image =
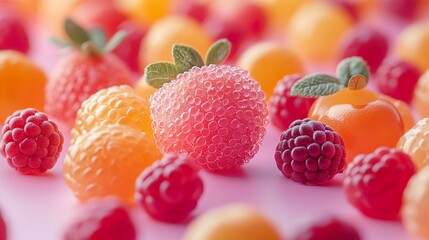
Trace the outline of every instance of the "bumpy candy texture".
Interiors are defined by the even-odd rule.
[[[403,135],[399,140],[397,146],[398,149],[406,153],[410,156],[419,171],[425,167],[425,166],[429,165],[429,118],[424,118],[417,122],[417,124]]]
[[[280,143],[276,146],[275,158],[277,166],[284,176],[300,183],[311,185],[319,185],[333,178],[337,173],[342,172],[345,165],[345,158],[346,154],[343,141],[340,135],[330,127],[322,123],[306,118],[306,119],[294,121],[287,130],[282,133],[280,139]]]
[[[425,167],[425,168],[415,175],[409,182],[405,190],[404,195],[403,204],[401,210],[401,217],[406,229],[411,233],[416,236],[420,237],[422,239],[429,239],[429,230],[428,226],[429,216],[429,204],[428,206],[429,198],[429,167]]]
[[[96,126],[103,126],[111,124],[121,124],[137,128],[144,132],[151,137],[152,135],[151,122],[149,108],[149,103],[137,94],[130,86],[123,85],[121,86],[116,86],[101,90],[94,94],[82,103],[82,105],[77,114],[75,126],[72,130],[72,144],[78,136],[87,133]]]
[[[128,69],[121,60],[112,54],[108,54],[101,57],[88,57],[78,52],[74,52],[58,63],[51,75],[46,88],[46,103],[45,108],[47,113],[64,122],[70,127],[74,126],[76,114],[82,103],[85,100],[93,94],[102,89],[117,85],[132,85],[131,76]]]
[[[378,70],[376,76],[376,84],[380,92],[390,96],[397,99],[410,103],[414,95],[414,90],[420,76],[420,71],[416,67],[411,64],[404,61],[398,60],[392,60],[384,63],[381,66]]]
[[[19,17],[9,12],[5,9],[0,9],[0,30],[1,28],[0,37],[0,50],[8,50],[6,49],[12,50],[21,51],[19,52],[27,53],[29,49],[29,42],[25,27],[23,23],[19,18]]]
[[[138,178],[136,184],[136,200],[146,211],[149,215],[158,220],[168,222],[179,222],[185,219],[196,206],[203,192],[203,183],[201,179],[197,174],[199,169],[187,155],[181,154],[166,154],[162,159],[156,162],[146,169]]]
[[[274,93],[270,100],[270,112],[271,120],[276,127],[282,130],[286,130],[290,125],[294,121],[298,119],[304,119],[308,114],[308,112],[315,100],[314,98],[307,98],[296,96],[291,96],[291,89],[295,82],[296,82],[302,78],[302,74],[295,74],[293,75],[288,75],[278,82],[274,90]]]
[[[347,33],[343,39],[340,44],[340,59],[356,56],[360,56],[365,60],[368,65],[371,72],[376,72],[379,67],[386,56],[388,52],[388,47],[389,47],[387,38],[379,31],[370,27],[364,26],[358,26],[352,30]]]
[[[85,205],[83,207],[67,230],[65,234],[64,240],[135,240],[137,235],[134,225],[126,207],[126,206],[117,199],[112,197],[101,199],[99,199],[89,202]]]
[[[318,222],[311,226],[299,232],[295,236],[292,240],[351,240],[360,240],[361,238],[359,232],[350,224],[338,219],[334,218],[329,218],[322,221]]]
[[[56,124],[48,119],[47,115],[30,108],[17,111],[7,118],[1,133],[0,150],[1,154],[5,157],[9,165],[14,168],[19,172],[23,174],[36,174],[45,172],[54,166],[62,150],[64,139]]]
[[[347,199],[364,214],[370,217],[379,219],[394,220],[398,219],[404,190],[409,180],[416,172],[415,166],[408,155],[393,148],[379,147],[374,153],[358,155],[346,169],[344,183],[344,189]]]
[[[7,232],[6,225],[1,213],[0,214],[0,240],[7,240]]]
[[[74,193],[77,198],[83,201],[96,197],[101,197],[112,195],[119,197],[125,202],[132,203],[134,199],[135,182],[139,174],[148,166],[161,157],[155,145],[149,137],[138,129],[132,127],[116,124],[117,125],[98,126],[91,130],[88,134],[84,134],[78,137],[69,149],[64,162],[64,167],[65,181]]]
[[[267,117],[268,113],[265,96],[257,82],[249,77],[247,72],[236,67],[211,65],[202,67],[194,67],[189,71],[178,75],[177,79],[163,85],[151,98],[151,114],[155,139],[161,150],[165,152],[184,153],[188,155],[201,166],[210,170],[221,170],[230,169],[244,164],[256,154],[259,149],[262,139],[266,132]]]

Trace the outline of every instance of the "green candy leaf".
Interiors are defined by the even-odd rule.
[[[211,45],[207,53],[206,58],[206,65],[215,64],[220,64],[226,60],[230,53],[231,47],[231,42],[226,39],[220,39]]]
[[[105,33],[102,28],[98,27],[89,31],[89,35],[91,40],[95,45],[98,49],[103,49],[105,46],[106,45],[107,37]]]
[[[104,45],[103,52],[106,53],[110,52],[118,46],[127,35],[127,32],[123,30],[116,32],[105,46]]]
[[[167,83],[176,78],[176,77],[180,72],[178,68],[175,64],[167,62],[157,62],[155,63],[149,64],[145,69],[144,74],[144,78],[147,83],[152,86],[156,88],[161,88],[164,83]]]
[[[200,67],[204,65],[204,63],[200,55],[196,50],[191,47],[178,44],[175,44],[172,49],[173,57],[175,65],[176,65],[180,72],[184,72],[187,71],[193,67],[196,66]]]
[[[70,41],[58,39],[59,38],[53,37],[52,36],[48,38],[49,41],[54,44],[58,46],[63,48],[68,47],[73,44]]]
[[[348,83],[351,78],[355,75],[362,75],[367,79],[369,79],[369,71],[366,63],[362,58],[358,57],[351,57],[343,60],[338,64],[337,69],[337,76],[343,86],[348,86]]]
[[[90,40],[89,33],[71,19],[66,19],[65,24],[65,31],[69,38],[75,45],[79,46],[86,42]]]
[[[340,80],[334,77],[324,74],[313,74],[305,77],[300,80],[294,84],[291,90],[291,95],[295,96],[310,97],[316,97],[321,96],[330,95],[339,91],[343,86],[340,81]]]

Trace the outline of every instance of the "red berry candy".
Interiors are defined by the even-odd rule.
[[[121,42],[112,52],[113,53],[126,63],[129,68],[134,72],[139,72],[139,67],[138,60],[140,45],[142,39],[145,34],[147,29],[137,25],[133,22],[129,21],[125,21],[118,26],[118,30],[123,30],[127,32],[127,35]]]
[[[65,233],[65,240],[135,240],[137,234],[134,225],[127,209],[121,201],[112,197],[108,197],[108,198],[93,200],[84,205],[83,207]]]
[[[414,93],[414,89],[419,79],[421,74],[419,70],[413,65],[407,62],[400,60],[390,60],[383,63],[377,72],[376,77],[376,84],[380,92],[390,96],[397,99],[410,103],[413,97]]]
[[[322,221],[316,223],[308,228],[301,231],[292,238],[294,240],[360,240],[361,238],[359,232],[351,225],[341,220],[334,218],[329,218]]]
[[[6,225],[1,213],[0,214],[0,240],[7,240],[7,232]]]
[[[309,185],[320,185],[333,178],[338,173],[342,171],[345,165],[345,150],[344,143],[340,135],[330,127],[322,123],[306,118],[306,119],[294,121],[287,130],[282,133],[280,138],[280,142],[277,146],[275,154],[275,158],[277,166],[284,176],[297,182]]]
[[[382,11],[383,11],[389,15],[405,20],[413,20],[416,16],[417,11],[419,6],[419,0],[382,0],[381,3],[381,7]]]
[[[208,14],[208,9],[207,4],[205,4],[197,0],[188,0],[186,1],[182,1],[180,5],[179,4],[177,13],[179,14],[188,16],[200,22],[204,21]]]
[[[294,120],[306,118],[310,109],[315,100],[314,98],[307,98],[296,96],[291,96],[290,92],[293,85],[304,76],[300,74],[295,74],[293,75],[288,75],[278,82],[274,90],[274,94],[270,100],[270,110],[271,120],[275,126],[283,131],[287,129]]]
[[[358,155],[346,169],[344,183],[344,190],[348,201],[366,215],[373,218],[391,220],[397,220],[402,202],[402,196],[405,188],[410,178],[416,173],[416,169],[410,157],[406,154],[398,150],[385,147],[380,147],[374,153]]]
[[[347,11],[354,20],[358,20],[358,12],[357,3],[353,1],[347,0],[327,0],[331,3],[341,7]]]
[[[22,174],[36,174],[45,172],[54,166],[62,150],[64,139],[56,124],[52,121],[48,120],[48,117],[43,113],[39,112],[34,109],[31,108],[17,111],[7,118],[1,133],[0,150],[1,154],[7,159],[8,164]]]
[[[27,53],[29,49],[29,41],[27,33],[23,23],[19,18],[17,14],[13,14],[7,9],[1,9],[0,12],[0,50],[14,50],[22,52]]]
[[[203,192],[203,183],[201,179],[198,175],[198,169],[187,155],[179,154],[166,154],[162,159],[156,162],[142,172],[137,181],[136,201],[140,203],[150,216],[160,221],[169,222],[179,222],[185,219],[196,206]]]
[[[386,56],[388,51],[388,42],[386,37],[380,32],[370,27],[366,26],[358,26],[351,30],[347,34],[343,39],[340,44],[340,60],[346,58],[355,56],[359,56],[363,58],[367,63],[369,67],[371,72],[376,72],[379,67]]]

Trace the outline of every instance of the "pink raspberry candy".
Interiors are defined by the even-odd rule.
[[[402,203],[402,198],[404,190],[410,178],[416,173],[416,169],[410,157],[406,154],[398,150],[385,147],[379,147],[374,153],[357,155],[345,171],[344,190],[348,201],[366,215],[373,218],[391,220],[397,220]]]
[[[137,234],[134,225],[127,209],[121,201],[113,197],[109,197],[107,198],[93,200],[87,203],[79,213],[67,230],[64,239],[67,240],[135,240]]]
[[[287,130],[282,133],[280,138],[280,142],[277,146],[275,154],[275,160],[280,171],[287,177],[297,182],[309,185],[319,185],[333,178],[337,173],[342,172],[345,165],[345,150],[344,143],[340,135],[329,126],[319,122],[306,118],[306,119],[294,121]]]
[[[155,139],[158,146],[163,152],[184,153],[191,157],[199,165],[208,170],[224,170],[237,167],[247,162],[257,153],[266,130],[268,112],[264,94],[258,82],[249,77],[247,72],[241,69],[225,65],[221,66],[212,65],[200,67],[194,67],[190,70],[177,76],[177,79],[165,84],[153,94],[150,100],[150,107]]]
[[[316,223],[308,228],[304,229],[295,236],[292,240],[360,240],[361,238],[359,232],[351,225],[341,220],[334,218],[329,218],[322,221]]]
[[[1,213],[0,214],[0,240],[7,240],[7,232],[6,225]]]
[[[23,53],[27,53],[29,49],[29,41],[27,33],[23,23],[16,13],[11,13],[14,11],[5,7],[4,9],[0,9],[0,50],[14,50],[19,51]]]
[[[54,166],[62,150],[64,139],[56,124],[48,119],[47,115],[31,108],[17,111],[7,118],[1,133],[0,150],[1,154],[7,159],[8,164],[22,174],[36,174],[45,172]]]
[[[286,130],[293,121],[304,118],[307,116],[310,109],[316,98],[307,98],[296,96],[290,96],[291,89],[295,82],[299,81],[304,75],[298,74],[293,75],[288,75],[278,82],[274,90],[274,94],[270,100],[270,112],[271,120],[275,126],[281,130]]]
[[[179,222],[185,219],[196,206],[203,192],[203,183],[201,179],[198,175],[198,169],[187,155],[181,154],[166,154],[162,159],[156,162],[146,169],[142,173],[137,180],[136,185],[136,199],[147,212],[149,215],[158,220],[166,222]]]

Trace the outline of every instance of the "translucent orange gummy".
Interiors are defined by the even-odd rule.
[[[419,79],[417,84],[415,88],[412,104],[415,108],[416,111],[422,119],[423,118],[429,117],[429,107],[428,109],[429,101],[429,71],[426,71]]]
[[[404,29],[400,34],[397,40],[396,51],[397,57],[413,64],[419,68],[422,72],[429,68],[429,61],[427,61],[427,57],[429,54],[429,26],[427,22],[422,21],[411,24]]]

